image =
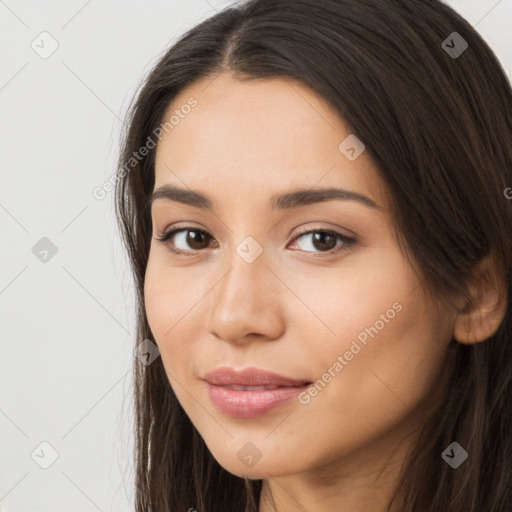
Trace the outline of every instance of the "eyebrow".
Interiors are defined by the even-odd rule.
[[[332,200],[355,201],[368,207],[380,210],[383,208],[377,204],[370,198],[362,194],[352,191],[340,188],[325,188],[323,189],[302,189],[280,194],[274,194],[270,199],[269,205],[271,210],[282,210],[295,208],[311,204]],[[156,200],[163,199],[175,201],[205,210],[211,210],[213,206],[213,202],[208,196],[193,190],[180,188],[171,184],[165,184],[154,191],[147,197],[146,204],[148,211]]]

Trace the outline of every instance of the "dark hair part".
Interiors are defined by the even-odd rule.
[[[463,296],[472,305],[469,285],[481,260],[491,255],[500,278],[487,285],[507,287],[507,311],[498,331],[484,342],[469,345],[453,342],[454,362],[449,379],[448,392],[423,429],[399,485],[403,512],[503,512],[512,510],[511,353],[512,312],[510,303],[512,246],[512,202],[505,197],[504,189],[512,184],[512,90],[506,74],[490,48],[467,21],[439,0],[251,0],[221,11],[188,31],[173,44],[150,72],[128,113],[119,166],[128,161],[162,122],[167,108],[179,92],[200,78],[228,71],[241,80],[278,77],[295,79],[324,98],[364,143],[393,199],[392,213],[401,249],[421,272],[424,287],[436,297]],[[159,358],[148,367],[135,360],[136,511],[182,511],[195,508],[201,512],[242,510],[253,512],[258,510],[262,481],[239,478],[223,469],[215,460],[177,400]],[[151,217],[144,204],[154,185],[154,149],[127,173],[119,174],[116,190],[116,213],[135,279],[137,306],[137,343],[152,336],[144,309],[144,278],[152,233]],[[455,471],[442,460],[441,452],[455,440],[469,452],[469,459]],[[454,59],[441,45],[455,31],[469,44],[466,52]]]

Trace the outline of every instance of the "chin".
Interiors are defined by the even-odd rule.
[[[245,454],[249,452],[250,448],[246,447],[245,451],[239,450],[229,453],[223,453],[219,458],[212,453],[218,463],[227,471],[232,474],[241,478],[247,478],[252,480],[263,479],[273,476],[281,476],[297,472],[298,468],[295,459],[293,462],[294,467],[292,468],[288,465],[289,461],[276,460],[275,458],[265,458],[263,454],[259,460],[247,458]]]

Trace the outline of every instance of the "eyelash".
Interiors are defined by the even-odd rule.
[[[320,229],[313,229],[308,230],[304,229],[299,231],[299,233],[293,238],[292,243],[302,236],[313,233],[321,233],[331,235],[336,237],[337,241],[342,241],[343,245],[341,247],[331,249],[327,251],[318,251],[314,252],[308,251],[303,251],[309,254],[330,255],[349,250],[350,248],[356,241],[355,239],[346,236],[334,230]],[[188,251],[172,248],[169,242],[175,234],[184,231],[193,231],[208,235],[210,234],[207,231],[196,228],[192,226],[185,226],[167,231],[161,235],[156,237],[156,240],[166,245],[170,251],[176,254],[198,253],[202,250],[192,250]]]

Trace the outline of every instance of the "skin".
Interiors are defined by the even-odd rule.
[[[199,104],[160,140],[156,150],[155,189],[169,183],[209,195],[214,207],[209,211],[162,198],[152,204],[153,235],[145,281],[145,302],[147,317],[171,385],[180,402],[216,460],[233,475],[264,480],[260,511],[386,511],[405,457],[425,417],[444,393],[444,368],[452,335],[462,342],[473,342],[493,331],[501,317],[490,302],[471,340],[466,337],[469,316],[458,315],[455,310],[428,299],[417,276],[398,248],[390,215],[390,197],[367,150],[351,162],[337,147],[352,131],[322,99],[295,81],[280,79],[241,81],[226,73],[198,81],[180,94],[169,108],[169,114],[193,96]],[[402,309],[362,348],[308,404],[291,401],[256,419],[232,418],[221,413],[210,400],[202,375],[220,366],[261,368],[292,378],[316,381],[347,351],[360,332],[376,323],[397,302]],[[368,207],[355,201],[332,200],[272,213],[267,206],[271,194],[301,189],[332,187],[350,189],[371,198],[381,209]],[[356,240],[342,252],[343,241],[338,241],[335,249],[322,249],[309,233],[297,239],[299,226],[317,230],[333,229]],[[164,244],[155,238],[174,227],[205,230],[212,238],[199,239],[199,250],[187,243],[183,232]],[[238,244],[251,235],[264,250],[253,263],[248,263],[235,252]],[[236,454],[248,441],[257,447],[262,458],[250,468],[243,464]],[[175,247],[189,252],[176,255],[169,250],[174,240]]]

